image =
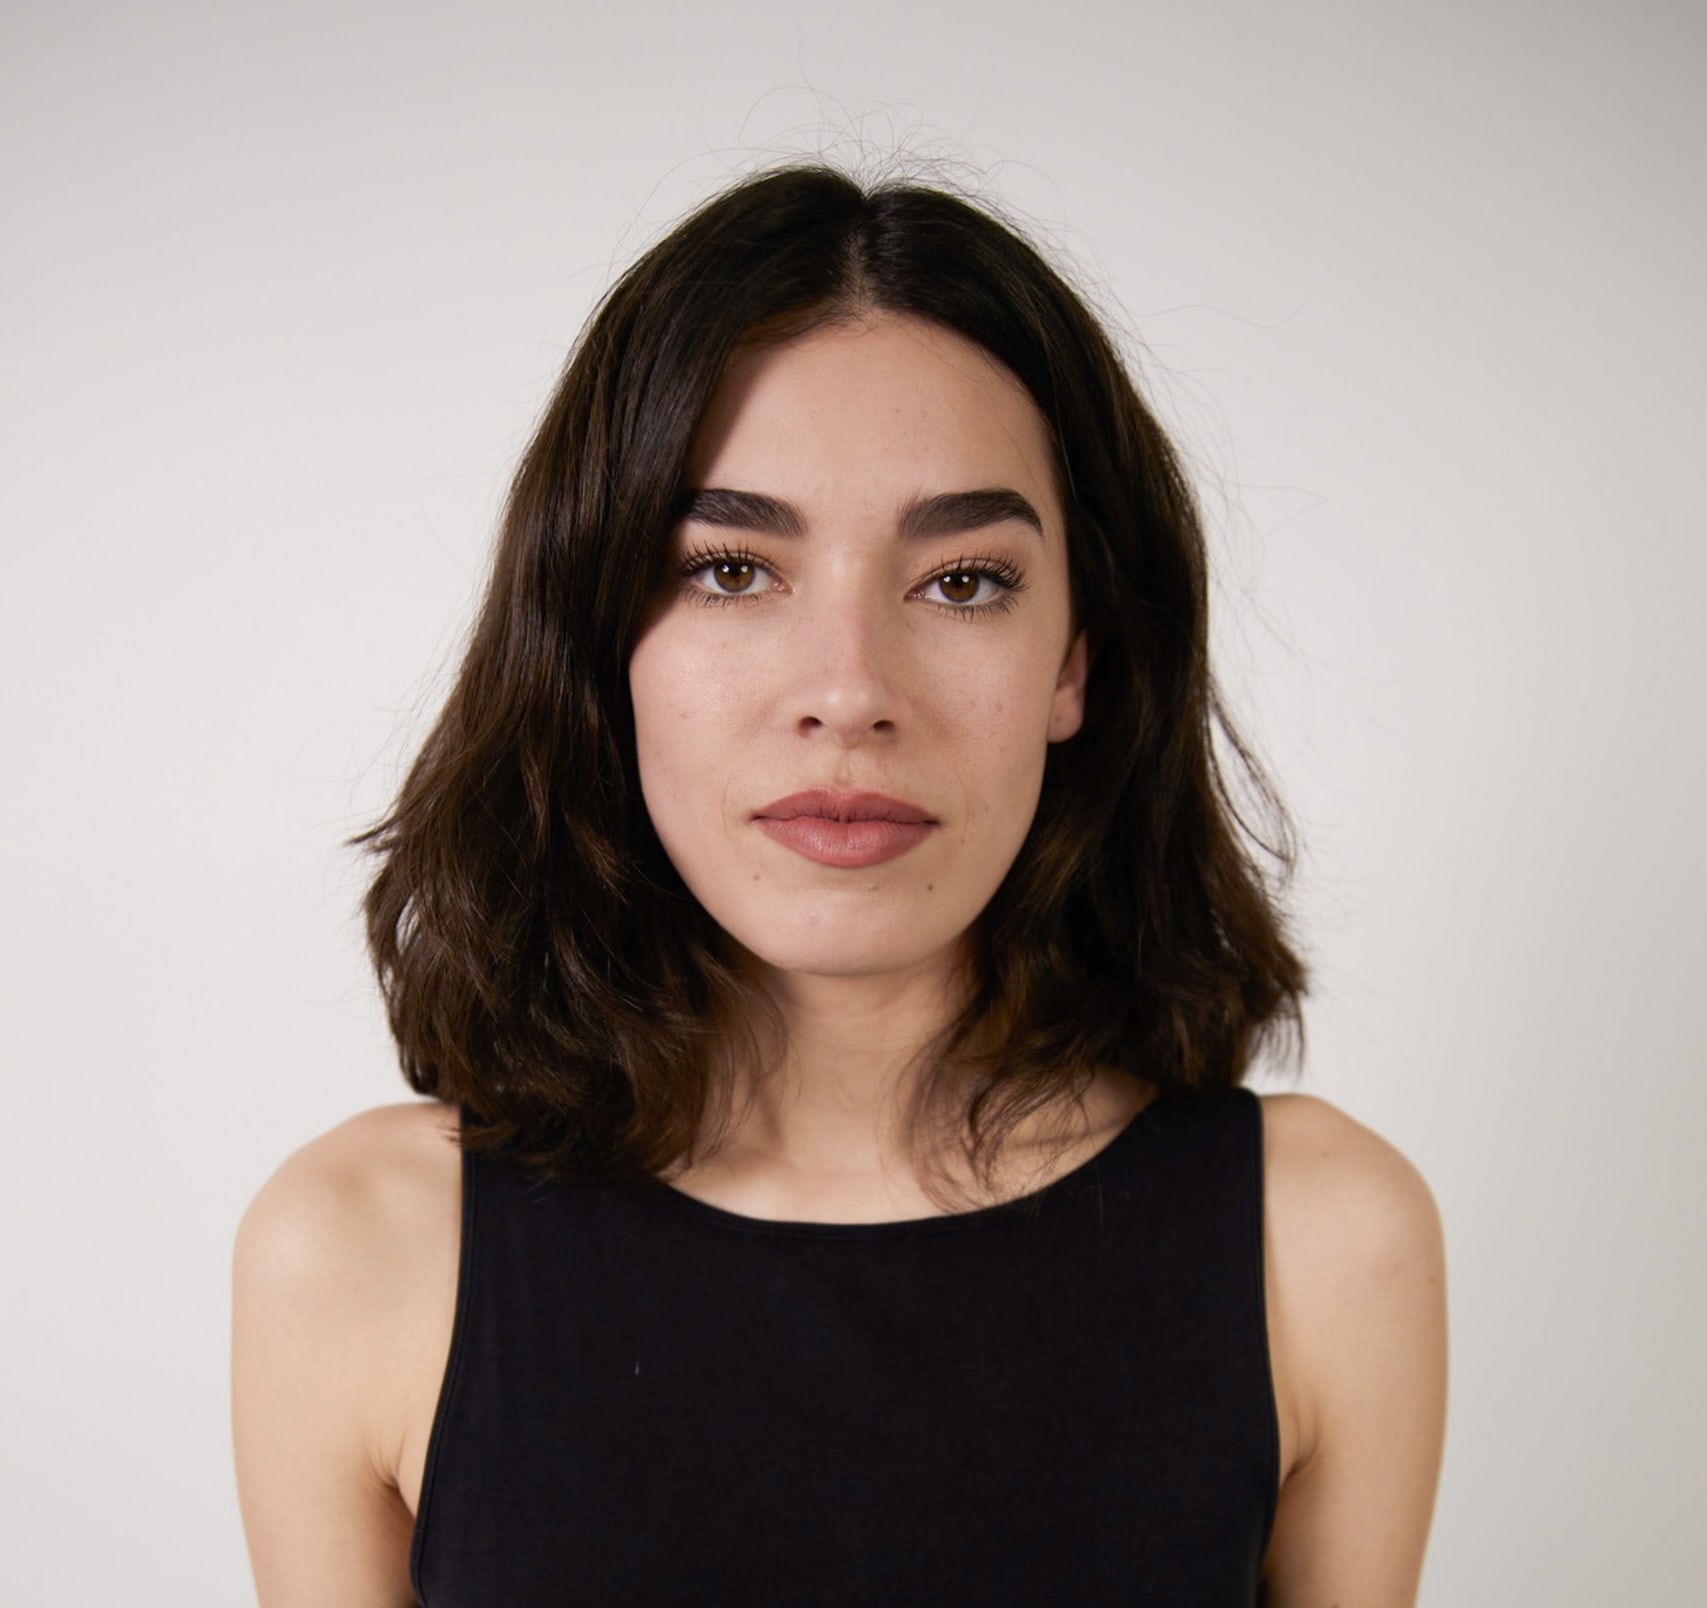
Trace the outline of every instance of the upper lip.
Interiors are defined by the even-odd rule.
[[[801,817],[816,817],[841,822],[885,820],[904,823],[931,824],[936,820],[929,812],[907,801],[874,792],[842,792],[827,788],[813,788],[780,798],[756,810],[753,817],[783,820]]]

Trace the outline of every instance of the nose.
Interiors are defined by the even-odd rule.
[[[803,610],[792,637],[783,708],[789,725],[800,735],[852,746],[894,735],[905,715],[904,670],[905,651],[900,623],[876,600],[842,597],[814,609]]]

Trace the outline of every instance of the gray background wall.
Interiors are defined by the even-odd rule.
[[[1295,806],[1311,850],[1297,893],[1318,976],[1307,1083],[1393,1138],[1432,1179],[1449,1230],[1455,1369],[1449,1447],[1424,1603],[1695,1604],[1707,1589],[1695,1533],[1707,1409],[1699,1369],[1707,1195],[1694,1165],[1703,1140],[1701,655],[1690,634],[1702,601],[1704,13],[1686,4],[900,4],[376,4],[12,6],[0,23],[1,409],[0,715],[6,1149],[0,1593],[8,1602],[229,1604],[249,1595],[225,1430],[227,1255],[239,1210],[284,1152],[358,1108],[401,1096],[352,919],[360,873],[338,844],[384,802],[455,657],[507,473],[570,341],[615,267],[711,189],[769,155],[948,155],[1074,259],[1147,351],[1142,370],[1192,455],[1216,539],[1226,678]]]

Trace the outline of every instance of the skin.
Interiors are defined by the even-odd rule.
[[[766,1077],[752,1077],[732,1141],[714,1162],[672,1176],[673,1186],[749,1216],[831,1221],[890,1220],[936,1213],[898,1122],[906,1056],[941,1021],[958,985],[962,935],[1005,871],[1031,818],[1047,746],[1076,732],[1087,692],[1084,653],[1067,610],[1065,540],[1041,420],[1016,382],[974,347],[915,320],[888,318],[836,327],[734,366],[699,437],[693,484],[762,494],[792,509],[794,534],[729,526],[727,505],[676,532],[680,587],[659,602],[631,665],[643,790],[660,837],[689,886],[744,950],[788,1025],[788,1051]],[[262,1608],[408,1605],[407,1551],[452,1324],[460,1232],[454,1113],[428,1102],[365,1112],[288,1158],[248,1210],[238,1234],[234,1278],[234,1429],[245,1524]],[[1438,1215],[1424,1183],[1396,1150],[1331,1106],[1303,1095],[1264,1099],[1266,1300],[1281,1449],[1279,1506],[1267,1569],[1268,1601],[1280,1608],[1385,1608],[1414,1602],[1440,1458],[1445,1406],[1444,1268]],[[882,791],[926,805],[938,827],[900,858],[859,872],[814,865],[752,828],[754,808],[814,784]],[[1109,1142],[1148,1091],[1099,1072],[1078,1107],[1019,1133],[1005,1193],[1038,1187]],[[1019,492],[1039,517],[903,539],[906,509],[924,495],[993,487]],[[957,600],[993,600],[989,582],[965,578],[974,557],[1023,574],[1010,608],[956,619]],[[700,600],[720,572],[691,562],[705,549],[736,547],[759,573],[722,572],[744,595],[732,604]]]

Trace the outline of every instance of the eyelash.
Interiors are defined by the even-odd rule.
[[[682,581],[682,592],[694,600],[714,606],[720,606],[752,601],[758,594],[752,591],[741,593],[719,593],[692,584],[694,577],[716,564],[747,565],[769,572],[767,568],[757,556],[744,547],[705,549],[693,549],[682,560],[677,572]]]
[[[920,592],[951,576],[968,575],[991,580],[1004,589],[1000,595],[986,603],[955,604],[938,599],[925,599],[945,613],[966,618],[980,617],[1012,609],[1026,584],[1022,573],[1007,559],[992,555],[967,555],[939,568],[914,590]],[[715,564],[747,565],[770,574],[769,566],[745,547],[694,550],[684,557],[678,569],[683,595],[714,608],[754,601],[760,592],[721,593],[693,584],[693,578]]]

